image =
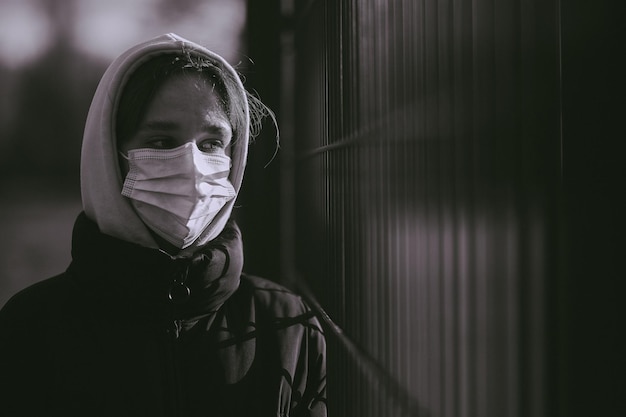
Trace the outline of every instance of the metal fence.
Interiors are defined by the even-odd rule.
[[[510,416],[547,416],[550,408],[550,309],[549,298],[558,272],[557,257],[560,155],[558,6],[556,2],[509,0],[395,0],[295,1],[291,33],[283,39],[284,92],[296,91],[287,115],[293,114],[293,141],[283,141],[283,196],[296,198],[284,213],[288,226],[282,245],[294,254],[293,268],[329,316],[329,408],[336,416]]]

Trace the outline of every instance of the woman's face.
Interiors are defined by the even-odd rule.
[[[230,156],[230,148],[232,137],[232,129],[228,118],[219,102],[219,98],[210,82],[200,74],[189,73],[176,75],[164,82],[148,105],[145,114],[134,135],[120,145],[120,151],[125,155],[129,150],[142,148],[163,149],[172,149],[192,141],[202,152],[222,154]],[[121,158],[122,171],[123,177],[128,173],[128,167],[125,159]]]

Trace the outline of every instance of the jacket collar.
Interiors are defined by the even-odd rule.
[[[75,223],[72,240],[72,262],[68,270],[73,279],[87,290],[86,295],[107,303],[122,303],[126,309],[141,310],[148,313],[156,308],[161,311],[167,310],[176,318],[188,318],[216,311],[238,288],[243,265],[243,251],[240,230],[232,219],[219,236],[189,258],[175,259],[160,250],[145,247],[118,239],[100,232],[96,224],[81,212]]]

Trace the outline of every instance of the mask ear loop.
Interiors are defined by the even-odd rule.
[[[127,184],[128,176],[129,175],[132,162],[129,155],[125,155],[122,151],[118,151],[119,156],[121,156],[126,162],[126,174],[124,174],[123,165],[121,161],[118,162],[120,178],[122,184],[122,188],[121,193],[124,197],[129,197],[130,193],[132,187]]]

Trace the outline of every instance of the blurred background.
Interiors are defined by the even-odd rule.
[[[11,294],[31,283],[61,272],[66,268],[70,259],[70,246],[73,223],[81,208],[79,186],[80,148],[85,119],[96,86],[105,69],[114,58],[132,45],[163,33],[174,32],[208,46],[235,64],[246,58],[245,47],[246,4],[244,0],[176,1],[148,0],[144,1],[54,0],[0,0],[0,194],[0,225],[4,238],[0,244],[0,304],[4,304]]]
[[[171,31],[207,46],[226,57],[245,77],[246,85],[276,111],[281,129],[281,150],[273,161],[276,133],[270,124],[253,144],[237,213],[244,234],[247,270],[291,286],[321,310],[329,343],[329,408],[333,416],[558,417],[625,414],[623,303],[618,286],[622,278],[624,164],[616,147],[624,138],[623,75],[616,58],[623,53],[624,3],[532,0],[263,0],[140,0],[0,0],[0,231],[0,306],[19,289],[64,270],[70,260],[71,225],[81,209],[78,174],[81,134],[91,97],[108,63],[129,45]]]

